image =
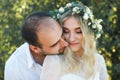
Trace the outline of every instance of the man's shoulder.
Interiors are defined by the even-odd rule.
[[[55,60],[59,60],[59,55],[47,55],[45,59],[53,60],[57,61]]]
[[[21,47],[16,48],[16,49],[11,55],[6,62],[6,65],[13,65],[19,63],[18,61],[21,59],[23,59],[24,56],[25,58],[25,48],[27,45],[27,43],[25,43],[20,46]]]
[[[60,60],[61,60],[59,56],[60,55],[47,55],[44,61],[44,63],[45,63],[49,64],[47,63],[51,64],[55,64],[59,65],[60,64]],[[51,62],[53,63],[50,63]]]

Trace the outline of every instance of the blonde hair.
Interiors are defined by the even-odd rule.
[[[80,25],[83,25],[79,28],[81,28],[83,37],[82,47],[83,49],[83,54],[81,58],[82,62],[80,60],[80,58],[79,58],[73,53],[69,47],[68,46],[64,52],[63,59],[62,57],[63,62],[63,64],[62,62],[63,66],[62,69],[64,73],[68,73],[70,72],[75,73],[81,71],[79,70],[83,70],[84,72],[85,77],[88,78],[95,75],[95,71],[96,55],[97,52],[96,47],[96,43],[95,39],[94,34],[89,28],[87,24],[87,21],[83,20],[82,17],[81,17],[78,15],[70,15],[61,20],[60,24],[63,25],[64,21],[66,21],[69,17],[73,16],[78,20]]]

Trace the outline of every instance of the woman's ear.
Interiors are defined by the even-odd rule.
[[[41,52],[41,49],[39,47],[32,45],[28,46],[30,47],[30,51],[37,54]]]

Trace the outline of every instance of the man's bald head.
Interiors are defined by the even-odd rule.
[[[51,16],[45,13],[41,12],[35,12],[37,13],[33,13],[28,16],[24,22],[22,28],[22,36],[28,43],[33,45],[38,46],[38,41],[37,43],[38,39],[37,34],[36,33],[41,30],[44,29],[45,29],[49,28],[50,30],[50,28],[53,29],[55,29],[53,27],[55,26],[52,24],[57,23],[52,17],[51,19]]]

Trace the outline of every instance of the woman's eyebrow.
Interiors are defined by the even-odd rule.
[[[74,29],[76,30],[80,29],[81,31],[80,27],[78,27]]]
[[[63,26],[62,28],[64,29],[68,29],[67,28]]]

